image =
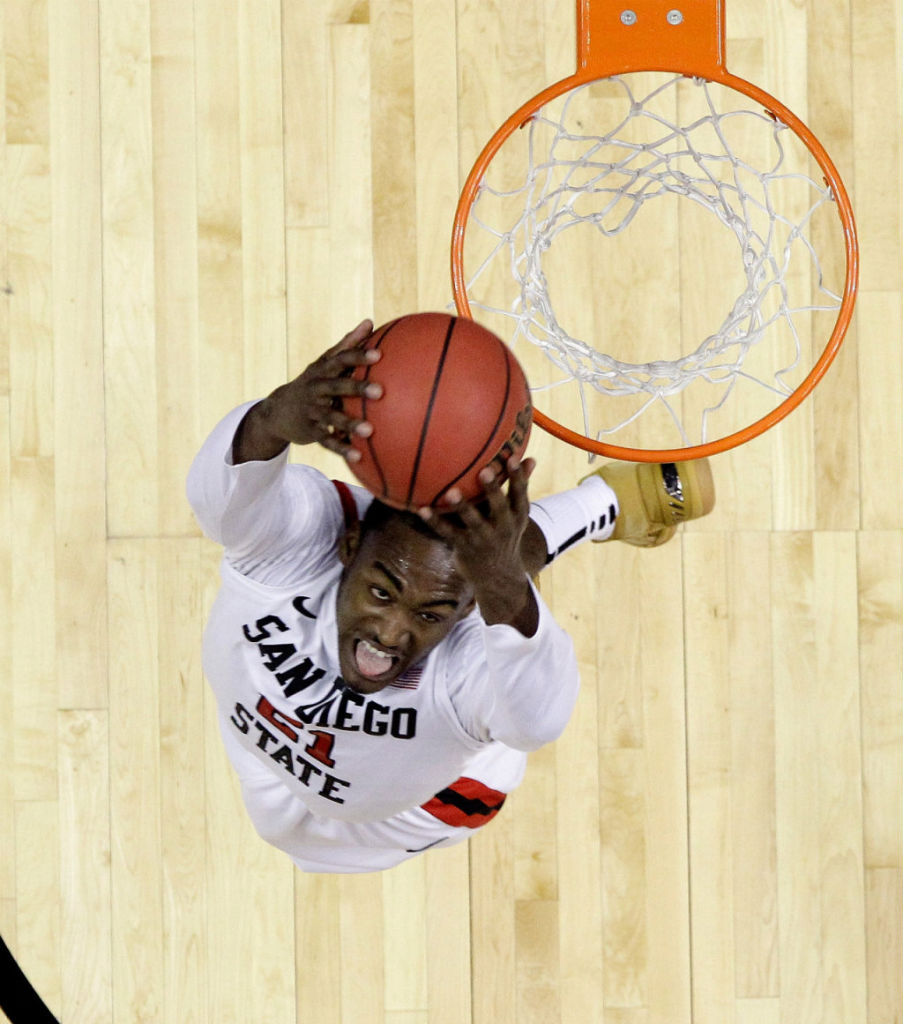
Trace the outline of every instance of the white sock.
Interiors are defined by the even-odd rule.
[[[530,516],[543,533],[549,554],[547,564],[562,553],[590,539],[599,541],[608,539],[613,532],[619,508],[616,493],[603,478],[595,474],[590,476],[575,488],[531,502]]]

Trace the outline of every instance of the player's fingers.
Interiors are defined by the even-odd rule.
[[[364,438],[369,437],[373,431],[372,425],[365,421],[348,417],[338,408],[314,420],[311,427],[316,433],[318,441],[326,448],[353,463],[361,460],[361,453],[351,444],[353,437]]]
[[[462,502],[450,510],[459,518],[465,530],[471,533],[486,530],[492,522],[497,522],[497,510],[490,506],[488,518],[475,502]],[[483,497],[481,504],[487,500]]]
[[[330,379],[323,379],[312,382],[309,386],[309,392],[312,398],[327,400],[339,399],[343,397],[364,397],[375,400],[381,398],[384,390],[382,385],[376,381],[360,381],[345,377],[337,377]]]
[[[526,519],[529,513],[528,481],[536,466],[535,459],[529,458],[520,463],[516,458],[511,458],[507,465],[509,479],[508,502],[513,514],[520,519]]]
[[[382,358],[379,350],[355,348],[326,354],[308,368],[302,376],[306,381],[308,387],[321,393],[333,390],[342,382],[351,382],[351,389],[342,393],[353,394],[358,393],[369,384],[376,382],[353,380],[352,375],[357,367],[370,365]]]
[[[440,514],[435,508],[427,506],[421,506],[417,511],[421,519],[428,524],[433,531],[446,541],[453,542],[456,532],[451,523],[444,515]]]
[[[370,319],[365,319],[349,332],[336,344],[328,349],[315,363],[325,364],[331,361],[339,360],[339,365],[343,365],[342,360],[346,358],[348,354],[352,353],[358,357],[362,357],[364,351],[360,347],[361,343],[372,334],[373,324]],[[379,359],[378,355],[374,357],[359,358],[346,365],[353,365]]]
[[[438,504],[443,514],[447,514],[456,510],[457,506],[461,505],[463,498],[462,492],[456,487],[452,487],[439,497]]]
[[[328,365],[340,368],[340,372],[344,374],[358,366],[372,364],[378,362],[381,357],[380,349],[365,349],[358,347],[343,349],[333,353],[329,357]]]
[[[344,349],[350,349],[357,346],[373,332],[373,322],[368,318],[366,318],[344,336],[341,340],[331,351],[340,351]]]
[[[380,357],[380,353],[375,350],[354,349],[346,352],[328,352],[312,363],[288,384],[295,395],[302,395],[304,402],[319,398],[331,398],[333,394],[360,394],[368,385],[376,382],[364,381],[352,381],[351,376],[356,366],[374,364]],[[342,381],[350,382],[351,386],[347,391],[336,390]],[[379,397],[374,393],[372,397]]]
[[[341,435],[348,437],[355,435],[362,437],[372,436],[373,428],[369,422],[356,418],[349,417],[338,407],[321,417],[320,425],[324,432],[330,435]]]
[[[498,523],[509,513],[509,501],[502,487],[504,480],[504,475],[490,466],[481,470],[478,478],[483,488],[483,496],[488,508],[488,516],[491,521]]]
[[[346,435],[338,432],[331,432],[327,429],[323,433],[320,439],[320,444],[327,449],[345,458],[349,463],[359,461],[361,457],[360,452],[351,446]]]

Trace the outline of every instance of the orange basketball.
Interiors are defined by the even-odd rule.
[[[380,500],[396,508],[433,507],[451,486],[459,489],[467,501],[483,493],[477,474],[488,465],[503,472],[508,459],[525,451],[532,422],[532,404],[525,376],[512,352],[495,334],[471,320],[442,313],[420,313],[401,317],[376,329],[363,346],[381,350],[379,362],[356,368],[354,378],[375,380],[385,388],[381,399],[356,398],[343,400],[347,414],[371,422],[374,431],[369,438],[354,438],[352,444],[361,452],[361,460],[349,466],[362,484]]]

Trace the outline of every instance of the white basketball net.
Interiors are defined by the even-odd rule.
[[[683,446],[708,441],[709,424],[741,382],[768,396],[751,407],[774,407],[795,389],[812,364],[809,348],[813,314],[839,310],[843,280],[827,283],[812,235],[823,244],[826,230],[813,226],[822,207],[830,208],[835,237],[840,226],[830,189],[809,176],[818,170],[799,138],[765,111],[735,108],[752,101],[732,90],[682,76],[633,75],[610,78],[574,90],[537,113],[515,141],[522,150],[515,173],[503,172],[498,154],[484,180],[470,214],[465,262],[468,295],[474,315],[515,343],[525,339],[542,350],[559,373],[543,388],[571,382],[577,386],[585,435],[597,439],[622,430],[653,406],[665,407]],[[650,202],[670,196],[688,200],[716,218],[731,234],[739,268],[730,270],[739,286],[713,313],[724,320],[700,342],[696,336],[671,358],[637,362],[600,349],[596,338],[581,340],[564,327],[550,297],[549,253],[565,235],[582,226],[609,240],[625,231]],[[700,251],[695,268],[704,280],[721,278],[723,261],[707,262],[707,251]],[[599,102],[617,110],[614,126],[596,135]],[[703,384],[707,393],[703,401],[681,402],[681,393]],[[778,339],[765,358],[756,354],[772,336]],[[717,109],[716,94],[723,105],[723,93],[731,97],[731,109]],[[507,264],[506,283],[499,286],[498,263]],[[717,437],[734,427],[716,422]],[[603,265],[597,283],[609,276]]]

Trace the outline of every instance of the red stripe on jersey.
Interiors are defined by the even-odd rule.
[[[457,827],[480,828],[492,819],[501,809],[505,801],[507,794],[492,789],[477,780],[461,777],[449,787],[437,794],[430,800],[421,806],[424,810],[445,823]]]
[[[333,480],[332,482],[336,489],[342,506],[346,530],[347,529],[357,524],[359,520],[356,502],[350,489],[343,481]]]

